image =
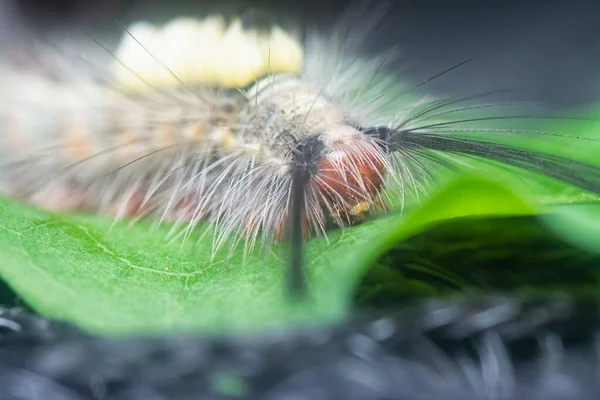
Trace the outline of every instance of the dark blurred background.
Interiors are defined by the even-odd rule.
[[[528,1],[524,0],[482,1],[403,0],[395,2],[384,25],[374,36],[366,51],[383,50],[390,46],[399,45],[402,50],[402,71],[408,80],[419,81],[467,58],[477,56],[476,60],[455,73],[450,74],[428,86],[432,91],[460,94],[520,85],[527,85],[526,100],[551,102],[556,107],[574,107],[600,99],[600,0],[572,1],[564,0]],[[102,25],[117,28],[111,21],[115,19],[127,22],[139,19],[162,20],[182,14],[193,15],[200,12],[241,12],[253,7],[267,9],[274,14],[317,23],[326,27],[335,17],[360,2],[344,0],[48,0],[0,0],[5,16],[9,6],[22,13],[32,25],[42,30],[78,24],[87,26]],[[0,24],[8,26],[10,18],[0,18]]]

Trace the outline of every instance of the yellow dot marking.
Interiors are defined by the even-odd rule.
[[[362,201],[357,204],[351,208],[348,212],[349,214],[354,216],[362,214],[370,209],[370,207],[368,203],[364,201]]]

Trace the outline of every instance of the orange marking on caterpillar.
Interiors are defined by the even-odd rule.
[[[273,237],[276,242],[281,241],[286,233],[286,226],[287,216],[280,223],[276,224],[273,233]],[[305,214],[303,220],[302,228],[302,232],[303,240],[307,241],[310,237],[309,220],[308,214]],[[252,222],[249,227],[246,231],[246,235],[251,234],[255,230],[256,226],[256,222]]]
[[[211,138],[215,144],[221,147],[226,148],[234,148],[238,143],[235,137],[231,132],[229,128],[224,127],[220,127],[216,129],[211,133]]]
[[[86,121],[82,118],[74,116],[65,120],[63,128],[63,137],[67,146],[66,149],[67,153],[74,157],[82,159],[88,157],[93,153],[90,140],[92,134]]]
[[[14,154],[24,152],[28,148],[29,142],[26,131],[20,118],[12,114],[8,119],[6,129],[6,133],[4,141],[4,145],[7,151]]]
[[[56,187],[48,190],[41,199],[35,202],[40,206],[45,209],[56,212],[67,212],[80,211],[85,209],[88,199],[87,189],[72,185],[66,185],[68,186]]]
[[[143,192],[136,192],[127,196],[116,202],[114,206],[110,209],[110,213],[115,216],[120,217],[131,217],[135,216],[139,214],[143,211],[144,203],[144,196]]]
[[[358,150],[350,150],[343,148],[329,153],[319,162],[316,182],[318,189],[324,193],[330,201],[340,208],[341,213],[355,216],[363,213],[371,209],[372,200],[381,188],[384,169],[384,162],[376,154]]]
[[[204,125],[200,124],[195,124],[191,129],[191,131],[192,135],[200,137],[204,135],[205,131],[205,129]]]
[[[124,131],[117,135],[115,139],[115,145],[121,147],[118,155],[121,160],[126,161],[131,161],[131,157],[137,157],[139,154],[144,152],[146,148],[140,141],[140,137],[134,133],[130,131]]]
[[[177,138],[174,130],[170,127],[164,126],[166,127],[159,127],[156,129],[154,134],[159,146],[165,146],[169,147],[177,145]]]

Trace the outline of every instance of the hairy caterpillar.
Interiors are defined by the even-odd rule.
[[[295,253],[292,260],[299,266],[302,241],[312,234],[325,234],[330,224],[345,228],[369,212],[387,208],[389,191],[398,190],[401,199],[406,192],[423,190],[423,182],[431,173],[426,165],[429,161],[448,168],[461,155],[507,164],[564,181],[594,192],[600,193],[600,170],[592,165],[493,141],[491,133],[550,135],[543,132],[488,127],[464,128],[460,123],[535,117],[529,114],[460,119],[455,112],[502,105],[461,105],[478,97],[409,101],[404,96],[407,92],[385,68],[389,54],[366,60],[351,54],[367,26],[377,23],[374,17],[361,24],[359,16],[329,38],[316,33],[301,40],[275,26],[265,30],[245,27],[241,19],[227,22],[218,18],[176,20],[161,28],[140,24],[126,30],[120,47],[114,53],[106,47],[111,60],[107,81],[102,83],[60,65],[48,76],[47,61],[23,69],[13,51],[4,58],[0,94],[7,105],[2,111],[2,192],[46,208],[66,210],[97,210],[131,218],[153,215],[158,221],[170,220],[187,236],[202,221],[215,228],[215,254],[229,239],[233,249],[242,240],[251,250],[261,236],[267,242],[281,240],[288,229]],[[92,37],[89,45],[105,46]]]

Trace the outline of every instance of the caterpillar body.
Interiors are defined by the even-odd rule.
[[[600,169],[590,164],[492,141],[489,132],[520,134],[519,130],[492,128],[466,129],[480,136],[462,135],[458,122],[483,121],[489,118],[453,119],[461,103],[478,96],[408,102],[403,97],[406,91],[384,67],[390,55],[360,59],[347,50],[361,41],[346,32],[325,37],[317,34],[300,39],[276,25],[265,31],[246,27],[240,19],[229,22],[213,17],[202,20],[177,19],[160,28],[142,22],[124,30],[123,40],[115,53],[92,37],[91,44],[104,48],[110,56],[112,65],[106,83],[69,70],[50,77],[36,69],[18,67],[11,52],[2,59],[0,94],[5,105],[0,112],[2,167],[0,181],[3,193],[52,210],[96,210],[130,218],[150,216],[175,223],[186,236],[202,222],[214,229],[215,254],[229,239],[233,249],[242,240],[252,249],[261,236],[265,243],[280,240],[288,228],[298,264],[301,243],[313,234],[325,234],[330,223],[345,228],[369,213],[390,207],[389,192],[397,190],[401,198],[410,187],[420,191],[423,179],[431,174],[424,165],[429,162],[448,167],[461,155],[511,165],[600,193]]]

